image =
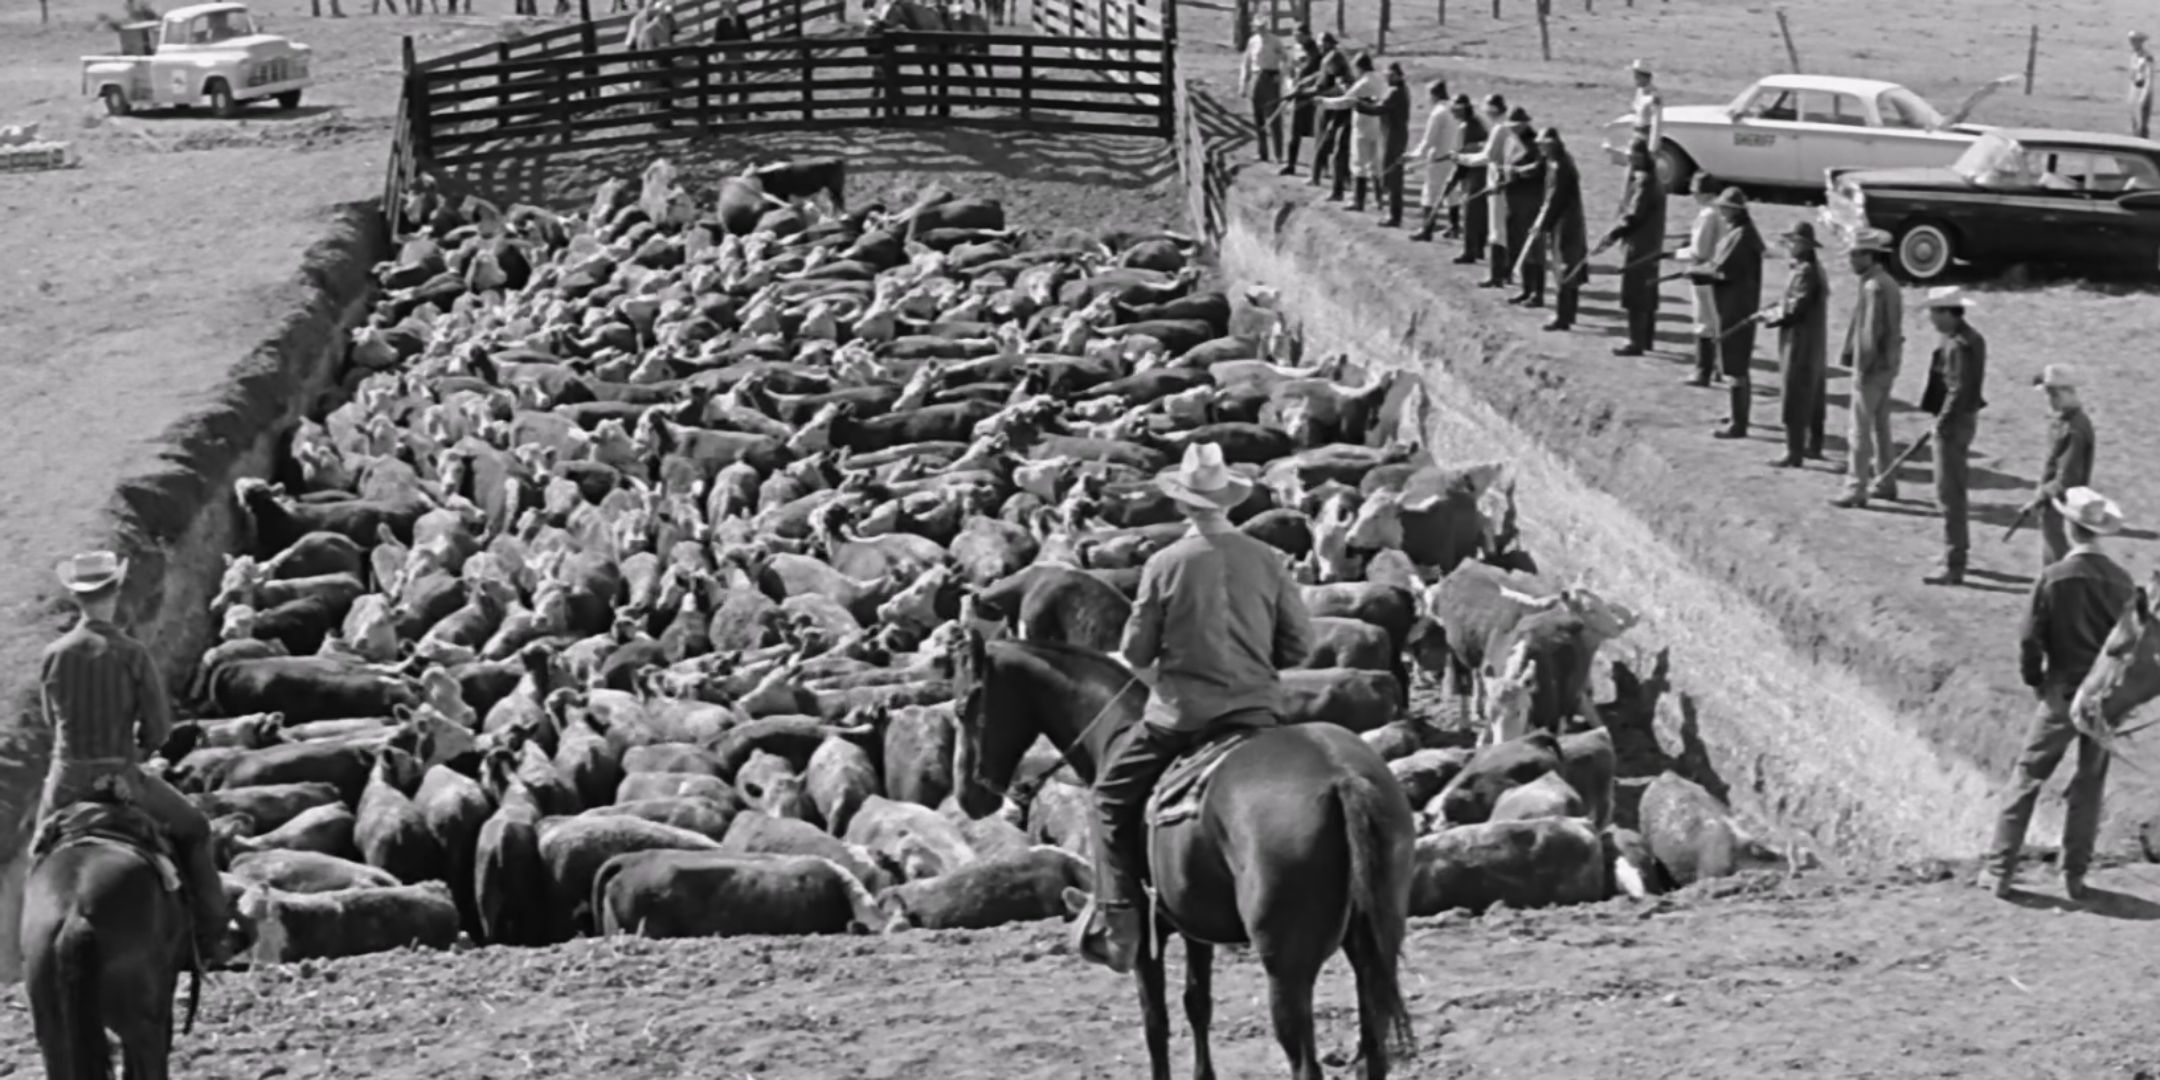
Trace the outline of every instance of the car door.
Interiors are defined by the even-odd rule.
[[[2081,246],[2119,266],[2160,270],[2160,166],[2146,156],[2132,152],[2095,150],[2089,154],[2089,164],[2084,183],[2087,222],[2079,227],[2085,238]],[[2077,244],[2079,239],[2066,237],[2064,243]]]
[[[1711,170],[1719,179],[1791,187],[1804,182],[1798,169],[1796,130],[1799,104],[1797,91],[1761,86],[1740,109],[1715,157],[1722,163]],[[1820,185],[1819,173],[1810,183]]]
[[[1955,163],[1973,141],[1972,135],[1946,130],[1931,130],[1927,106],[1908,90],[1895,87],[1880,92],[1875,101],[1874,122],[1862,139],[1872,168],[1945,168]]]
[[[1971,259],[1991,262],[2064,261],[2066,251],[2074,262],[2079,233],[2084,235],[2083,243],[2092,244],[2090,200],[2082,186],[2088,154],[2076,149],[2025,144],[2022,176],[2015,184],[2004,182],[1988,188],[1991,197],[1968,207],[1957,207],[1962,254]]]
[[[1868,114],[1862,101],[1856,94],[1809,90],[1798,93],[1798,116],[1792,127],[1796,167],[1800,176],[1813,178],[1819,185],[1826,169],[1842,167],[1875,168],[1883,166],[1868,155]]]

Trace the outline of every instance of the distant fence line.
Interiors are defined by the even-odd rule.
[[[386,215],[394,216],[403,194],[424,170],[464,166],[523,154],[585,150],[707,135],[925,125],[1176,137],[1176,16],[1166,0],[1036,0],[1033,32],[989,33],[882,31],[844,24],[848,0],[769,0],[739,6],[754,40],[722,43],[705,40],[721,0],[691,0],[678,6],[678,39],[694,43],[638,52],[623,47],[629,15],[593,19],[531,36],[424,59],[405,41],[404,74],[383,198]]]

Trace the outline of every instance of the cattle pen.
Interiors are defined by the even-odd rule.
[[[594,19],[587,5],[580,22],[547,32],[425,59],[407,37],[383,199],[387,214],[419,175],[539,154],[647,145],[672,140],[870,127],[970,127],[993,130],[1175,137],[1177,123],[1175,6],[1158,0],[1050,0],[1032,5],[1026,25],[1001,33],[889,30],[848,19],[846,0],[771,0],[739,9],[753,39],[721,43],[705,39],[720,0],[697,0],[676,7],[679,45],[643,51],[626,48],[627,14]]]

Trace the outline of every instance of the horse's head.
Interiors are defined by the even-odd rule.
[[[2095,664],[2076,691],[2071,711],[2076,727],[2109,746],[2114,726],[2131,711],[2160,694],[2160,634],[2154,631],[2160,620],[2152,608],[2154,595],[2160,592],[2160,572],[2156,572],[2151,582],[2137,590],[2106,639]]]

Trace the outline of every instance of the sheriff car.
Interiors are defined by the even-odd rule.
[[[273,98],[283,109],[297,108],[310,79],[310,48],[262,31],[243,3],[213,3],[177,8],[154,22],[133,23],[120,27],[120,55],[84,57],[84,93],[101,98],[110,114],[125,115],[138,109],[207,106],[219,117],[234,117],[245,104]]]

